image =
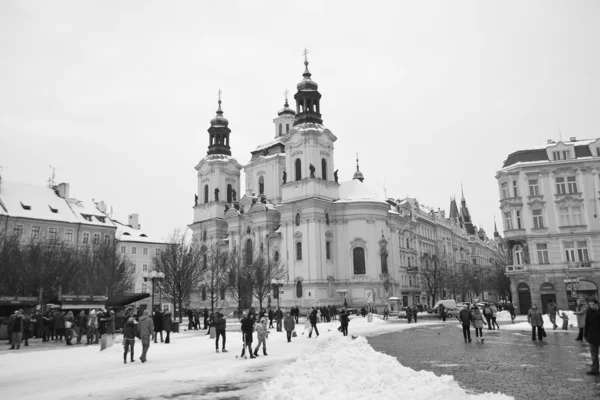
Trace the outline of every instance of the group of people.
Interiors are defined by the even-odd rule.
[[[459,313],[458,317],[463,329],[464,342],[472,342],[470,330],[471,326],[473,326],[475,330],[476,338],[481,340],[482,344],[484,342],[483,331],[483,326],[488,324],[488,329],[492,329],[489,322],[487,324],[484,319],[484,315],[476,304],[469,307],[469,305],[465,304]],[[497,324],[495,321],[495,317],[493,317],[493,323]],[[490,319],[492,318],[491,314],[486,314],[490,315]],[[485,319],[489,319],[486,315]],[[487,307],[491,307],[488,304]]]
[[[208,329],[209,327],[210,314],[208,308],[201,309],[198,308],[194,309],[187,309],[188,325],[188,330]],[[203,318],[204,326],[203,328],[200,328],[200,319]]]

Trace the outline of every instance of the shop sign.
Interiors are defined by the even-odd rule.
[[[17,305],[22,304],[34,304],[38,302],[38,301],[37,297],[14,296],[0,296],[0,304],[13,304]]]
[[[62,302],[79,302],[77,303],[86,302],[106,302],[109,298],[105,296],[85,295],[63,295],[59,297]]]
[[[520,283],[518,286],[518,291],[521,292],[529,292],[530,290],[529,286],[525,283]]]
[[[555,289],[555,288],[551,283],[547,282],[545,282],[540,286],[540,290],[543,291],[554,291]]]

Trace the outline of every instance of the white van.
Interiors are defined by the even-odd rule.
[[[432,310],[433,313],[439,313],[439,306],[443,304],[446,310],[447,319],[448,318],[452,318],[458,316],[460,310],[457,306],[456,301],[453,299],[449,299],[445,300],[441,300],[437,302],[434,306]]]

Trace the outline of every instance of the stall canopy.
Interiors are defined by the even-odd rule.
[[[123,307],[127,305],[144,299],[150,297],[150,293],[142,293],[125,292],[119,293],[110,296],[106,302],[106,307],[114,308]]]
[[[100,308],[104,308],[108,298],[105,296],[81,295],[63,295],[58,299],[61,301],[63,309],[81,309]]]
[[[38,302],[38,298],[36,297],[12,296],[0,295],[0,305],[18,305],[27,306],[36,305]]]

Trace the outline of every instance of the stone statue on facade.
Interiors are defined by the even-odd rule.
[[[311,163],[309,167],[310,171],[310,176],[311,178],[315,178],[315,168]]]

